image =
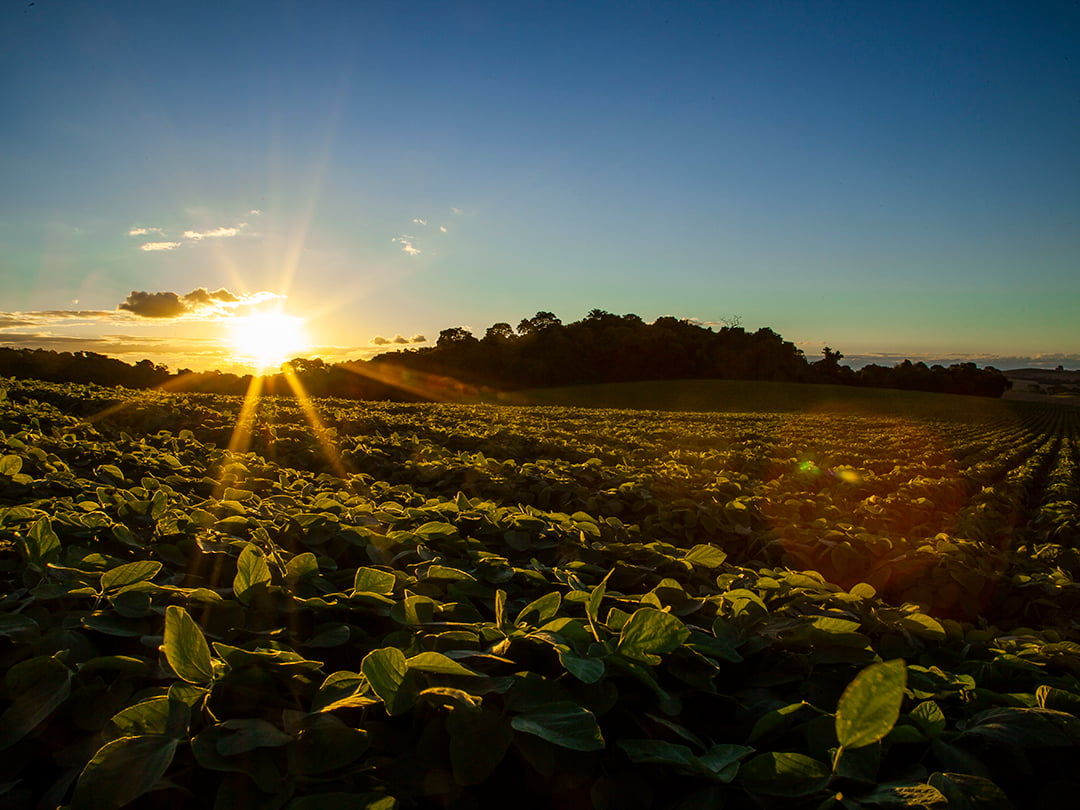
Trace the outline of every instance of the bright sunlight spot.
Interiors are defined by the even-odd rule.
[[[311,346],[301,318],[277,312],[269,312],[231,319],[229,339],[234,357],[237,361],[253,365],[259,373],[277,370],[283,362],[301,353]]]

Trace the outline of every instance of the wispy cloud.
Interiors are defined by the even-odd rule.
[[[183,237],[190,240],[197,241],[208,238],[228,238],[233,237],[239,234],[240,230],[246,226],[247,222],[242,222],[234,227],[219,227],[215,229],[206,231],[202,231],[184,230]]]
[[[400,235],[402,236],[392,238],[392,241],[401,245],[401,251],[411,256],[419,255],[422,251],[414,246],[414,237],[407,235]]]
[[[447,227],[445,226],[439,226],[439,231],[443,233],[446,233],[447,231]]]
[[[244,220],[235,224],[202,230],[186,229],[182,231],[181,241],[176,239],[164,241],[145,242],[139,246],[142,251],[163,251],[174,250],[186,243],[198,243],[206,239],[219,239],[236,237],[250,224]],[[167,232],[161,226],[132,226],[128,232],[128,236],[145,236],[151,234],[157,234],[165,238]],[[206,217],[210,213],[201,209],[188,211],[188,215]],[[261,209],[250,209],[249,215],[256,216],[261,214]]]
[[[413,223],[425,226],[428,224],[427,221],[421,218],[413,218],[412,221]]]
[[[88,326],[99,326],[112,323],[131,323],[134,316],[127,312],[94,310],[51,310],[49,311],[0,312],[0,332],[4,333],[1,339],[6,342],[18,336],[6,334],[11,330],[30,328],[38,330],[49,330],[55,328],[75,328]],[[40,335],[45,333],[38,331],[34,335]]]

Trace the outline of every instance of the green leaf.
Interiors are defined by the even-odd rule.
[[[404,682],[408,668],[405,655],[398,649],[391,646],[372,651],[361,662],[361,671],[368,681],[372,689],[384,703],[389,714],[397,714],[409,707],[400,705],[398,695]]]
[[[8,671],[5,680],[12,702],[0,717],[0,750],[6,750],[36,728],[52,714],[71,694],[72,672],[57,657],[41,656],[17,664]]]
[[[106,725],[103,732],[107,741],[126,737],[152,735],[166,735],[169,727],[170,707],[171,701],[166,697],[160,697],[129,706],[113,716]]]
[[[339,646],[348,642],[352,636],[352,630],[348,624],[332,623],[317,628],[318,632],[306,641],[305,647],[330,648]]]
[[[121,807],[152,789],[164,775],[172,761],[179,741],[173,737],[162,735],[141,735],[114,740],[101,747],[82,771],[70,806],[71,810],[108,810]]]
[[[435,652],[423,652],[407,659],[406,664],[408,669],[441,674],[474,677],[480,677],[479,673],[469,669],[443,654]]]
[[[692,547],[685,555],[683,559],[688,562],[710,569],[716,568],[723,564],[727,558],[726,552],[710,544],[699,544]]]
[[[144,560],[121,565],[102,574],[101,585],[103,591],[117,590],[135,583],[151,580],[163,568],[162,563],[155,561]]]
[[[292,584],[306,577],[319,575],[319,568],[317,558],[312,552],[304,552],[293,557],[287,562],[285,578]]]
[[[233,581],[234,594],[239,601],[245,605],[249,604],[259,590],[264,589],[270,584],[271,574],[263,552],[260,548],[252,543],[248,543],[241,552],[237,564],[237,573]]]
[[[341,708],[354,707],[360,707],[376,703],[375,699],[364,694],[367,683],[366,679],[358,673],[343,670],[332,673],[324,680],[312,702],[311,712],[326,712]]]
[[[279,747],[293,742],[295,738],[291,735],[285,733],[269,722],[258,718],[231,719],[220,724],[224,728],[234,733],[217,741],[216,746],[218,752],[223,756],[232,756],[248,752],[258,748],[268,748]]]
[[[743,764],[739,772],[739,782],[750,792],[764,795],[792,798],[806,796],[820,791],[828,784],[831,774],[828,766],[803,754],[769,752],[757,756]]]
[[[933,701],[928,700],[921,703],[912,710],[908,716],[914,724],[928,740],[938,737],[945,730],[946,718],[939,706]]]
[[[556,701],[538,706],[513,717],[511,721],[512,727],[516,730],[540,737],[556,745],[573,750],[584,751],[601,750],[605,744],[594,715],[589,711],[570,701]]]
[[[534,621],[536,625],[542,624],[556,615],[561,605],[562,599],[561,594],[557,591],[552,591],[532,601],[520,611],[514,621],[515,626],[522,624],[529,615],[535,613],[536,617]]]
[[[125,484],[125,479],[124,475],[119,467],[109,464],[105,464],[96,468],[95,472],[108,483],[115,484]]]
[[[1000,707],[982,711],[970,719],[962,737],[974,737],[994,740],[1011,747],[1026,749],[1030,748],[1061,747],[1080,745],[1080,719],[1068,713],[1047,709],[1036,708]]]
[[[373,593],[383,595],[392,594],[396,581],[395,574],[388,572],[366,567],[357,568],[354,583],[354,593]]]
[[[1039,708],[1061,711],[1080,716],[1080,695],[1073,692],[1043,684],[1036,689],[1036,700]]]
[[[598,629],[599,617],[599,612],[602,601],[606,593],[606,584],[614,569],[611,569],[599,584],[592,589],[586,607],[587,618],[595,640],[600,643],[599,627]]]
[[[205,684],[213,680],[214,673],[209,647],[202,631],[185,609],[171,604],[166,611],[166,616],[163,649],[168,663],[180,678],[190,683]]]
[[[962,773],[943,773],[939,772],[931,775],[927,782],[942,793],[947,800],[949,810],[1013,810],[1013,805],[1003,791],[992,780],[979,776]]]
[[[43,572],[48,564],[57,562],[60,558],[61,546],[58,536],[52,528],[49,517],[42,517],[34,523],[27,535],[23,540],[23,547],[30,565],[35,571]]]
[[[846,688],[841,696],[837,707],[835,725],[837,737],[841,747],[856,748],[876,742],[885,737],[896,723],[903,700],[906,681],[906,666],[903,660],[897,659],[888,662],[872,664],[861,671]]]
[[[23,465],[23,461],[21,457],[16,455],[4,455],[0,460],[0,474],[9,477],[19,473]]]
[[[905,615],[898,623],[900,627],[915,636],[932,641],[943,641],[947,638],[943,627],[935,618],[919,612],[913,612]]]
[[[666,653],[675,650],[689,637],[690,631],[681,620],[671,614],[652,608],[638,608],[621,629],[617,651],[630,658],[654,665],[660,663],[660,657],[655,653]]]
[[[422,578],[426,580],[465,581],[476,582],[475,577],[471,574],[458,568],[434,564],[424,570]]]
[[[604,675],[606,667],[603,659],[578,655],[565,645],[556,645],[560,662],[566,670],[584,683],[591,684],[598,682]]]

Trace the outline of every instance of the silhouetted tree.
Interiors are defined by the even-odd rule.
[[[554,313],[543,311],[539,311],[531,318],[521,320],[518,325],[517,330],[520,335],[526,335],[536,333],[548,328],[561,325],[561,321]]]

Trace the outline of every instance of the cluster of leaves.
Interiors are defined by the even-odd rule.
[[[887,494],[900,457],[859,458],[861,478],[845,481],[823,417],[665,415],[393,406],[367,409],[320,402],[326,424],[304,431],[290,403],[270,400],[247,424],[259,453],[224,450],[239,401],[152,395],[91,424],[68,412],[107,395],[89,388],[14,383],[0,406],[0,631],[3,636],[0,795],[10,807],[435,807],[488,807],[512,797],[525,807],[1009,807],[1011,802],[1059,805],[1080,786],[1067,766],[1080,740],[1080,654],[1075,613],[1058,608],[1055,626],[998,628],[932,616],[915,603],[889,603],[874,585],[786,567],[776,503],[791,487],[766,488],[781,479],[816,494],[842,484]],[[938,426],[943,446],[966,447],[977,465],[980,439],[1008,438],[1003,426]],[[852,416],[837,430],[857,449],[861,430],[878,446],[901,425]]]

